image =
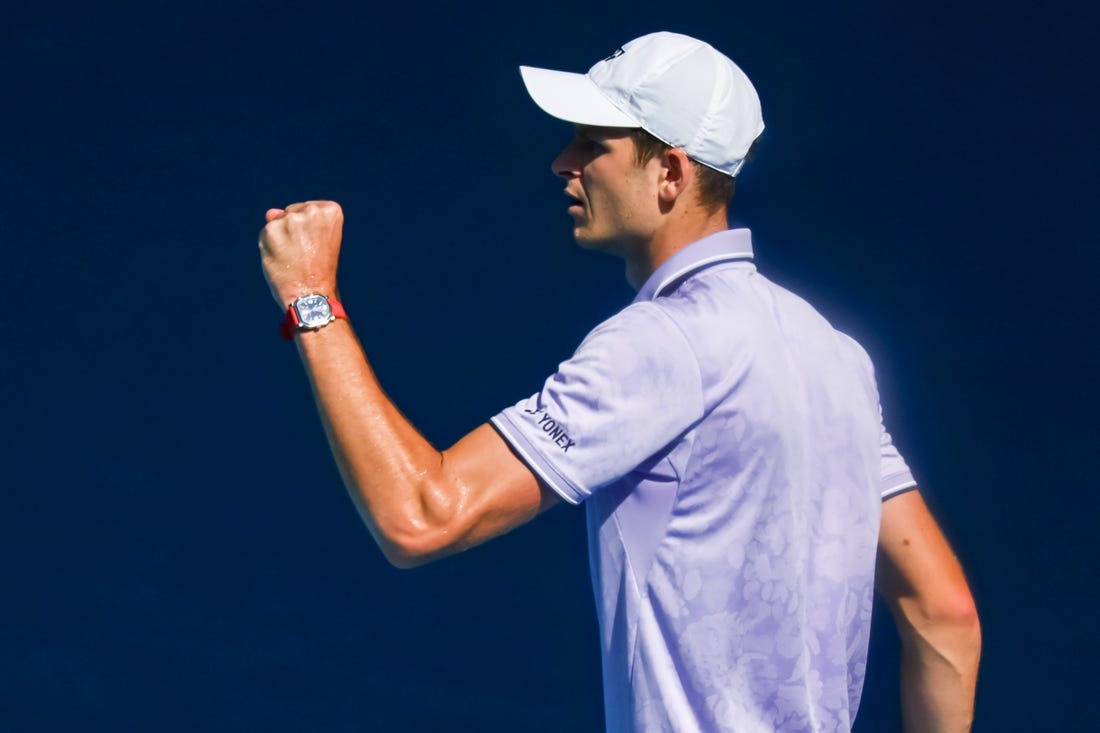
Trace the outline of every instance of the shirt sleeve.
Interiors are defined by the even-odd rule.
[[[858,342],[845,334],[840,335],[853,347],[865,372],[869,393],[878,407],[880,442],[880,480],[879,487],[882,501],[915,488],[917,484],[907,464],[893,443],[890,435],[886,430],[874,371],[874,365],[866,351]]]
[[[704,415],[700,368],[689,342],[670,316],[650,301],[630,305],[590,333],[569,360],[563,362],[537,393],[492,417],[492,423],[530,468],[568,503],[578,504],[603,487],[628,473],[695,424]]]
[[[891,437],[885,428],[880,409],[880,451],[882,467],[882,474],[880,486],[882,499],[884,500],[909,490],[916,488],[916,482],[909,468],[897,448],[893,445]]]

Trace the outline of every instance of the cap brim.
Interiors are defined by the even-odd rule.
[[[613,105],[586,75],[522,66],[520,72],[527,90],[534,102],[549,115],[576,124],[606,127],[641,127],[638,123]]]

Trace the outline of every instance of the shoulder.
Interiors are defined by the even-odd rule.
[[[630,304],[592,329],[582,342],[578,350],[607,342],[638,342],[642,344],[651,344],[661,339],[680,341],[684,339],[683,320],[674,310],[654,301],[643,301]]]
[[[690,349],[703,366],[726,370],[746,355],[758,349],[761,343],[773,337],[768,296],[755,281],[759,276],[751,264],[733,262],[717,265],[690,277],[649,304],[679,329]]]
[[[623,377],[639,373],[698,372],[696,354],[681,319],[657,303],[645,301],[631,304],[595,327],[585,338],[567,364],[578,366],[598,363],[600,371],[612,371]]]

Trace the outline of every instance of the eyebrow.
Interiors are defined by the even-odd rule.
[[[607,139],[612,139],[622,137],[626,137],[629,133],[630,128],[619,128],[595,126],[576,123],[574,127],[576,134],[591,140],[601,141]]]

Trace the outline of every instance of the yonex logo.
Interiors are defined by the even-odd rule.
[[[565,452],[571,447],[575,445],[575,441],[570,438],[564,429],[553,419],[546,412],[544,408],[538,408],[533,410],[526,409],[522,412],[535,416],[539,416],[537,424],[553,441],[553,442]]]
[[[613,54],[603,60],[606,62],[612,60],[620,56],[624,53],[623,47],[619,47]]]

